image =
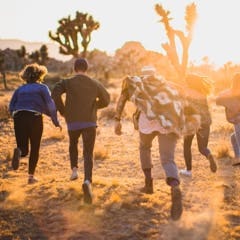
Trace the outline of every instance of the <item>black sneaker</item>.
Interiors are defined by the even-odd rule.
[[[240,166],[240,157],[235,157],[232,162],[232,166]]]
[[[84,203],[91,204],[92,204],[92,200],[93,196],[91,187],[91,183],[87,180],[82,184],[82,187],[84,195],[83,194]]]
[[[183,209],[182,208],[182,196],[181,191],[179,186],[173,186],[175,187],[171,187],[171,197],[172,201],[171,212],[171,216],[172,220],[176,221],[177,220],[181,217]]]
[[[19,163],[21,155],[21,152],[19,148],[15,148],[14,151],[12,161],[12,167],[15,171],[16,170],[19,168]]]
[[[217,166],[212,155],[213,154],[209,154],[207,158],[208,159],[210,164],[210,168],[212,172],[216,172],[217,170]]]
[[[28,178],[28,184],[33,184],[38,182],[38,178],[37,180],[34,176],[32,176]]]
[[[149,194],[153,194],[154,190],[153,192],[153,179],[147,180],[145,178],[145,186],[143,188],[142,187],[140,191],[143,193]]]

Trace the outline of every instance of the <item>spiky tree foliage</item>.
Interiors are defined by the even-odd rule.
[[[45,65],[48,59],[49,59],[48,54],[48,49],[46,45],[44,45],[46,44],[42,45],[39,51],[40,57],[40,63],[43,65]]]
[[[0,72],[2,76],[3,80],[4,88],[7,89],[8,89],[7,84],[6,77],[5,68],[5,64],[4,64],[5,62],[4,55],[2,51],[0,49]]]
[[[77,11],[76,14],[75,18],[73,20],[69,15],[67,18],[63,18],[59,21],[59,25],[60,25],[57,29],[56,33],[54,35],[50,30],[49,33],[49,37],[60,44],[60,49],[59,47],[60,53],[61,53],[65,55],[71,55],[77,58],[80,54],[84,57],[86,57],[88,46],[91,41],[91,35],[93,31],[98,29],[100,26],[99,22],[95,21],[92,16],[87,13],[82,13]],[[80,47],[79,38],[81,38],[81,45],[83,49],[80,53]]]
[[[21,46],[21,48],[17,50],[16,49],[17,55],[21,58],[25,58],[27,53],[25,46]]]
[[[25,47],[26,46],[21,46],[21,48],[16,50],[17,56],[21,59],[21,63],[19,65],[19,69],[23,68],[23,66],[25,66],[28,62],[27,56],[28,57],[27,51]]]
[[[181,79],[185,77],[188,61],[189,55],[189,47],[191,43],[193,34],[194,27],[197,17],[197,12],[195,3],[190,3],[192,4],[187,5],[185,11],[185,16],[186,28],[185,32],[180,30],[175,29],[171,26],[170,22],[173,18],[170,18],[170,11],[164,9],[162,5],[158,4],[155,5],[155,9],[157,13],[161,18],[160,22],[164,25],[166,33],[168,38],[168,42],[161,44],[166,53],[169,59],[176,70],[179,78]],[[176,42],[176,38],[179,38],[182,48],[182,56],[180,57],[177,49]]]
[[[36,63],[40,63],[40,52],[37,50],[33,52],[29,55],[29,57],[32,61],[32,62]]]

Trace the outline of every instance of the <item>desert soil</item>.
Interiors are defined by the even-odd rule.
[[[114,122],[103,117],[99,121],[98,133],[96,141],[93,175],[93,184],[94,200],[92,205],[84,205],[81,186],[83,177],[82,142],[79,142],[79,179],[73,182],[69,180],[71,172],[68,151],[68,137],[64,120],[60,117],[63,128],[62,132],[53,126],[48,117],[44,117],[44,131],[41,145],[39,162],[36,171],[36,176],[40,181],[32,185],[27,185],[27,177],[28,157],[22,158],[18,171],[13,171],[11,167],[11,157],[15,143],[12,118],[0,122],[0,240],[10,240],[14,239],[35,240],[137,240],[145,239],[154,240],[171,240],[175,239],[188,240],[227,240],[240,239],[240,167],[232,167],[231,162],[232,151],[230,141],[231,126],[226,122],[223,109],[211,103],[211,109],[213,121],[209,145],[217,161],[218,170],[215,174],[210,171],[208,161],[198,152],[196,140],[193,141],[193,174],[191,178],[181,176],[181,187],[183,195],[183,214],[179,221],[173,222],[170,218],[170,190],[165,181],[165,176],[160,164],[157,143],[154,139],[152,152],[153,162],[154,194],[150,195],[140,193],[139,189],[143,186],[144,179],[140,166],[138,152],[138,132],[134,130],[131,121],[127,119],[123,119],[123,132],[122,136],[116,136],[113,131]],[[184,169],[184,163],[182,149],[182,139],[179,139],[175,156],[178,167]],[[11,92],[1,93],[2,98],[9,99]],[[230,155],[219,154],[225,151],[230,151]]]

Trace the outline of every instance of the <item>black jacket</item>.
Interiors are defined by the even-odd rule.
[[[109,105],[110,99],[110,95],[104,87],[99,81],[92,79],[88,76],[79,74],[67,79],[62,80],[57,83],[54,87],[52,93],[52,97],[55,102],[57,109],[64,118],[65,116],[66,122],[96,122],[97,118],[97,109],[103,108]],[[62,96],[65,92],[65,101],[63,101]]]

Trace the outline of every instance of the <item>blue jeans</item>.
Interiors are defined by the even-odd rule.
[[[153,139],[157,136],[158,137],[159,151],[162,166],[165,172],[167,185],[173,179],[177,180],[179,182],[178,170],[176,165],[174,161],[174,155],[178,137],[174,133],[166,134],[161,134],[158,132],[154,132],[150,134],[144,134],[140,132],[140,144],[139,148],[140,152],[140,157],[141,165],[142,169],[151,168],[152,168],[151,148]]]
[[[236,124],[232,125],[234,126],[234,131],[231,135],[231,141],[235,157],[240,157],[240,124]]]
[[[82,135],[83,147],[84,168],[84,181],[88,179],[91,183],[92,182],[92,178],[93,158],[93,153],[96,135],[96,127],[88,127],[90,128],[85,128],[80,130],[68,131],[70,144],[69,145],[69,151],[70,157],[71,169],[74,167],[78,167],[78,141],[80,136]]]

